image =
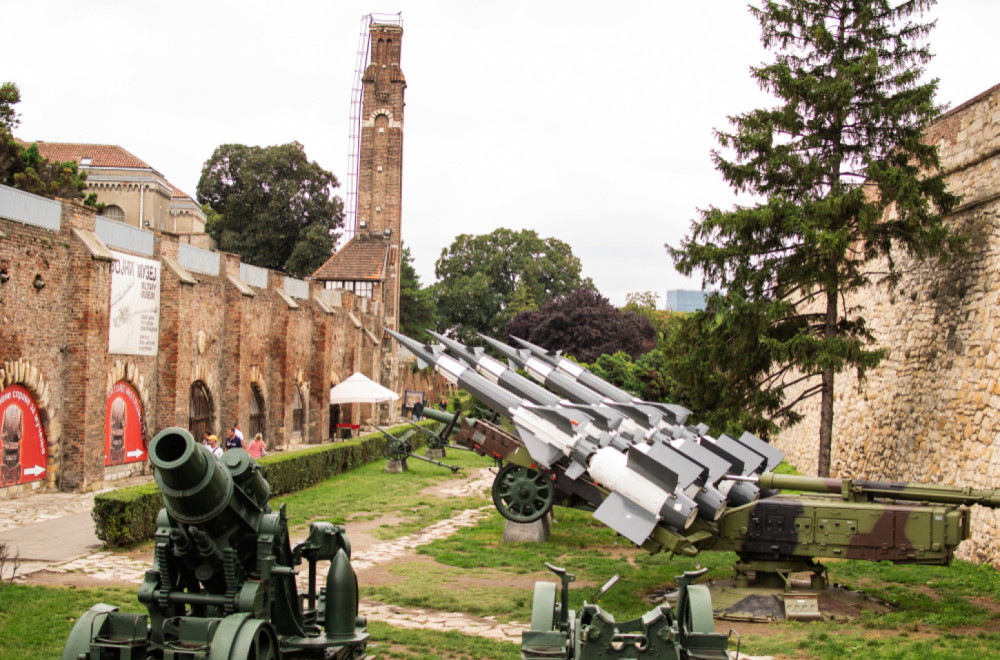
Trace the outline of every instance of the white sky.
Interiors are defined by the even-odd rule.
[[[434,281],[433,264],[458,233],[485,234],[498,227],[527,228],[568,242],[601,292],[620,306],[628,292],[654,290],[663,298],[666,288],[700,288],[700,282],[675,273],[662,245],[679,243],[700,207],[732,205],[733,197],[710,162],[714,128],[725,128],[726,117],[766,104],[747,69],[770,58],[759,44],[759,29],[742,1],[668,2],[663,0],[600,2],[398,0],[390,6],[343,0],[234,1],[36,0],[6,4],[3,10],[5,62],[0,67],[0,79],[20,86],[21,139],[122,145],[193,197],[203,163],[220,143],[281,144],[298,140],[311,158],[346,182],[350,103],[361,17],[372,12],[403,13],[402,69],[408,80],[404,129],[403,232],[424,286]],[[1000,82],[995,49],[1000,3],[993,0],[943,0],[931,15],[939,23],[930,40],[936,56],[928,72],[940,79],[939,101],[954,106]]]

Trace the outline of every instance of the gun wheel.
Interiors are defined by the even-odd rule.
[[[499,472],[492,486],[492,495],[494,503],[499,512],[508,520],[519,523],[529,523],[540,519],[551,510],[555,497],[554,483],[544,474],[509,462]]]

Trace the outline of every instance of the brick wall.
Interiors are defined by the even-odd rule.
[[[203,382],[211,395],[213,429],[220,433],[237,421],[245,432],[249,425],[251,387],[258,387],[263,398],[264,436],[272,447],[294,441],[318,443],[328,440],[329,420],[328,393],[332,383],[341,381],[357,370],[377,378],[381,355],[381,324],[380,318],[362,312],[353,295],[345,294],[340,308],[316,302],[319,287],[312,286],[308,300],[286,298],[275,290],[283,285],[284,274],[270,272],[268,289],[251,289],[235,285],[226,274],[238,277],[239,261],[235,255],[221,254],[222,268],[218,276],[187,271],[191,284],[161,262],[159,354],[147,357],[108,354],[111,263],[73,232],[73,228],[93,231],[94,213],[81,205],[64,201],[60,231],[52,231],[0,218],[0,269],[7,281],[0,282],[0,382],[23,382],[36,397],[49,445],[49,481],[0,489],[0,499],[42,487],[88,491],[143,465],[104,467],[105,415],[108,387],[119,379],[128,380],[144,400],[147,441],[166,426],[188,426],[192,383]],[[291,437],[293,389],[306,393],[306,424],[301,437]],[[177,236],[156,234],[153,259],[177,256]],[[367,423],[373,411],[353,406],[356,422]],[[34,287],[36,275],[46,285]]]

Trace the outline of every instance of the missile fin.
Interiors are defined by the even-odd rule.
[[[515,422],[515,426],[517,426],[518,434],[529,454],[534,461],[546,468],[550,468],[553,463],[563,456],[561,450],[546,443],[534,436],[531,432]]]
[[[573,461],[569,468],[565,469],[565,474],[569,479],[574,480],[578,479],[583,474],[586,472],[586,466],[577,461]]]
[[[644,543],[654,529],[658,521],[657,516],[646,511],[617,493],[611,493],[594,512],[594,517],[637,545]]]
[[[668,466],[662,463],[655,457],[642,452],[635,445],[628,447],[627,456],[627,467],[659,487],[668,493],[674,491],[678,484],[678,474]]]
[[[772,471],[784,458],[784,452],[776,448],[772,445],[749,432],[744,432],[737,440],[737,441],[764,456],[767,460],[765,471]]]

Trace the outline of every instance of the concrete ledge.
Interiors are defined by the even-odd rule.
[[[72,235],[82,242],[94,259],[102,261],[116,261],[117,259],[96,234],[92,231],[75,228],[71,228]]]
[[[161,258],[164,264],[167,268],[177,279],[180,283],[193,285],[197,284],[197,280],[177,261],[173,258],[164,254]]]
[[[254,291],[247,285],[238,278],[231,275],[227,275],[227,279],[236,287],[243,296],[250,297],[255,297],[256,295]]]
[[[299,309],[300,306],[285,292],[279,288],[273,289],[286,304],[289,309]]]

